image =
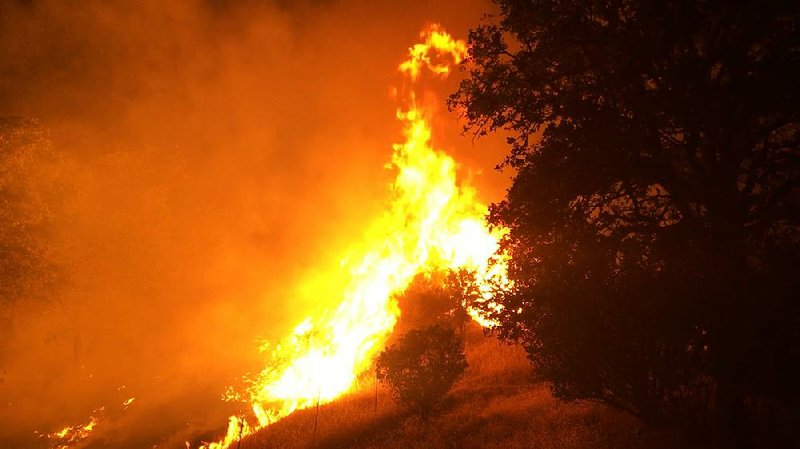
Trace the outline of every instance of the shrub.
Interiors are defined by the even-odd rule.
[[[410,331],[401,338],[399,342],[386,349],[379,355],[376,366],[378,380],[388,387],[394,400],[404,405],[426,420],[433,408],[440,402],[456,381],[463,377],[467,364],[463,345],[452,329],[439,325],[435,325],[420,329]]]

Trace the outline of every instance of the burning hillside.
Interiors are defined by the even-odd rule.
[[[395,90],[400,105],[396,115],[403,125],[405,142],[394,145],[390,166],[397,174],[391,188],[392,202],[388,210],[372,224],[359,244],[353,246],[342,260],[339,271],[342,282],[340,291],[319,291],[318,296],[341,298],[339,304],[305,320],[296,327],[292,335],[273,347],[267,345],[263,349],[268,356],[266,368],[251,381],[245,397],[252,405],[254,420],[231,415],[227,434],[222,440],[206,445],[211,449],[227,448],[235,441],[298,410],[334,400],[352,389],[357,376],[371,366],[373,358],[392,330],[400,313],[393,296],[405,289],[417,274],[431,270],[467,268],[475,273],[479,284],[504,282],[505,268],[501,260],[495,258],[501,231],[489,230],[484,220],[487,208],[477,200],[474,189],[460,184],[456,178],[456,161],[432,146],[430,121],[432,112],[420,99],[419,82],[425,72],[437,77],[448,77],[453,64],[459,64],[466,52],[465,42],[454,39],[436,24],[427,27],[421,34],[422,42],[410,47],[408,59],[398,66],[406,83]]]
[[[451,156],[436,147],[433,137],[433,126],[441,101],[427,88],[430,83],[442,82],[466,55],[466,42],[454,38],[439,25],[431,24],[420,33],[420,41],[409,48],[406,59],[397,64],[399,82],[391,88],[391,96],[397,104],[396,119],[404,138],[403,142],[393,145],[390,161],[384,166],[393,176],[384,210],[362,231],[360,239],[347,245],[337,264],[322,273],[327,282],[305,282],[303,296],[315,299],[288,336],[282,339],[269,339],[259,347],[264,368],[259,372],[244,376],[242,387],[229,387],[223,398],[233,404],[246,404],[247,412],[230,415],[226,434],[218,440],[201,444],[208,449],[222,449],[298,410],[333,401],[356,388],[357,377],[372,367],[374,357],[383,347],[401,313],[395,299],[418,274],[453,269],[465,269],[473,276],[484,300],[491,301],[490,285],[505,285],[505,267],[504,258],[496,254],[503,230],[490,230],[485,221],[487,206],[478,200],[476,189],[457,177],[458,164]],[[133,420],[146,409],[137,409],[133,417],[129,417],[128,407],[135,401],[133,397],[119,401],[123,406],[111,406],[112,402],[95,404],[90,415],[54,430],[37,433],[39,439],[58,449],[90,447],[122,427],[121,422]],[[476,310],[468,309],[474,319],[485,325],[486,321]],[[196,441],[198,429],[184,432],[187,437]],[[154,382],[158,385],[163,381],[156,375]]]

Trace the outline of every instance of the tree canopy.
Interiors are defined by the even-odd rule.
[[[512,255],[510,272],[517,288],[500,299],[505,308],[496,314],[500,336],[523,342],[533,362],[563,398],[594,398],[622,407],[650,421],[700,421],[709,408],[724,427],[742,429],[756,402],[791,411],[800,391],[796,379],[800,378],[800,231],[800,3],[765,1],[498,0],[499,17],[490,17],[470,33],[470,54],[464,65],[467,76],[449,102],[467,118],[469,130],[478,134],[505,130],[511,150],[502,165],[516,171],[505,199],[491,207],[490,222],[510,229],[502,247]]]

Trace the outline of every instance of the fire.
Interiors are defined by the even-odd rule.
[[[439,75],[447,75],[450,71],[451,64],[447,62],[442,62],[436,63],[432,62],[432,50],[440,54],[447,54],[452,57],[453,63],[457,64],[461,62],[466,55],[467,51],[466,43],[462,40],[455,40],[437,24],[432,24],[420,34],[424,41],[413,46],[409,50],[410,58],[399,65],[400,71],[408,74],[412,81],[416,81],[424,66],[432,72]]]
[[[93,409],[85,424],[68,425],[57,431],[50,433],[44,433],[34,432],[41,437],[46,437],[52,442],[51,447],[54,449],[67,449],[71,447],[83,447],[80,443],[87,439],[92,433],[95,428],[102,423],[102,427],[108,427],[109,414],[114,415],[114,407],[110,411],[104,406]],[[120,409],[115,409],[121,412],[125,412],[136,399],[134,396],[122,401]],[[125,384],[117,389],[118,392],[126,389]]]
[[[370,226],[361,244],[355,246],[344,259],[340,271],[345,281],[341,291],[327,293],[340,299],[339,305],[300,323],[289,337],[271,350],[270,364],[253,380],[246,393],[257,421],[253,423],[236,416],[230,417],[226,436],[220,441],[204,446],[209,449],[224,449],[241,438],[286,416],[296,410],[332,401],[352,389],[357,376],[368,368],[397,321],[399,312],[393,296],[404,290],[418,273],[434,269],[465,268],[475,272],[485,300],[490,298],[489,280],[502,283],[506,276],[504,260],[494,258],[502,231],[490,231],[484,220],[488,208],[477,200],[475,189],[457,184],[455,162],[450,156],[433,148],[431,142],[430,111],[418,102],[413,88],[424,68],[441,77],[448,76],[452,64],[460,62],[466,54],[466,44],[461,40],[455,40],[437,25],[431,25],[421,33],[422,41],[409,49],[409,58],[399,66],[399,71],[409,79],[411,88],[406,98],[401,99],[407,108],[398,110],[397,117],[403,126],[405,142],[394,145],[390,167],[397,171],[391,189],[393,201],[389,209]],[[471,314],[480,321],[480,315],[474,309]]]
[[[93,415],[89,417],[89,421],[84,424],[78,424],[70,426],[66,426],[60,430],[49,434],[47,434],[47,438],[53,441],[54,447],[56,449],[66,449],[87,438],[98,424],[98,417],[94,415],[103,411],[105,407],[102,407],[93,411]]]

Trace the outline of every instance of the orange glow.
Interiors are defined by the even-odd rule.
[[[368,369],[396,323],[399,312],[394,296],[404,290],[418,273],[439,269],[466,268],[475,272],[485,300],[490,300],[489,281],[504,284],[506,266],[503,259],[492,263],[502,231],[489,231],[484,219],[488,208],[477,200],[475,189],[457,183],[455,161],[448,155],[433,148],[431,141],[430,110],[418,102],[413,86],[424,68],[441,77],[449,75],[452,64],[460,62],[467,52],[464,41],[454,39],[437,25],[431,25],[421,33],[422,41],[409,49],[409,58],[398,67],[411,83],[408,97],[399,99],[409,108],[397,110],[397,119],[402,123],[405,142],[394,145],[390,168],[397,172],[391,188],[392,201],[387,211],[373,222],[359,244],[353,246],[342,260],[338,275],[342,280],[339,291],[318,291],[320,297],[333,300],[336,305],[308,318],[297,325],[290,336],[274,347],[265,346],[261,349],[270,354],[268,365],[251,383],[245,394],[256,419],[253,423],[236,416],[230,417],[226,435],[222,440],[203,446],[209,449],[225,449],[241,438],[298,410],[334,400],[352,389],[358,375]],[[489,324],[473,309],[470,314],[482,324]]]

